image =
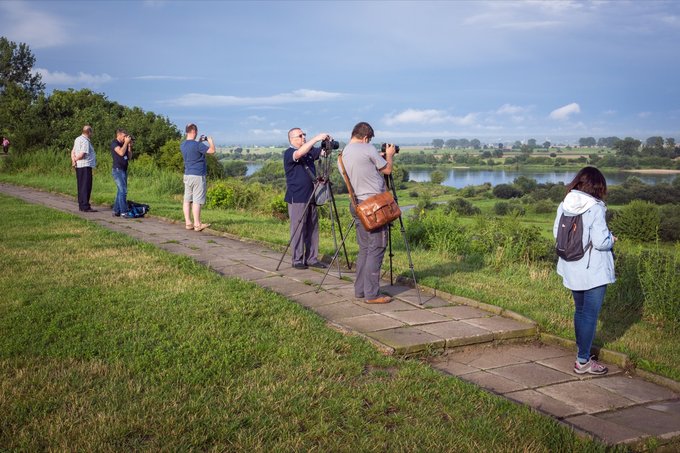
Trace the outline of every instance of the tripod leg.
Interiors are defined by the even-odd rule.
[[[337,258],[341,249],[337,248],[333,257],[324,275],[317,288],[316,293],[320,292],[321,287],[331,268],[334,262]],[[348,234],[354,226],[355,224],[355,220],[353,217],[352,221],[348,227],[347,232],[348,230]],[[342,244],[341,244],[344,248],[344,243],[347,237],[346,235],[342,240]]]
[[[392,248],[392,223],[389,223],[388,228],[388,237],[389,253],[390,275],[390,285],[392,286],[394,285],[393,274],[393,256],[394,256]]]
[[[334,194],[332,188],[332,184],[329,180],[330,195],[332,204],[332,209],[334,210],[335,214],[338,224],[338,229],[340,234],[342,247],[344,252],[348,269],[351,269],[351,264],[349,260],[348,253],[346,249],[345,242],[345,237],[344,237],[340,221],[340,217],[338,213],[337,206],[335,200]]]

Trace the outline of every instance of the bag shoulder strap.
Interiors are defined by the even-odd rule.
[[[344,179],[350,195],[350,201],[356,210],[357,200],[345,168],[342,158],[342,152],[338,154],[338,161],[340,165],[342,171],[342,175]]]

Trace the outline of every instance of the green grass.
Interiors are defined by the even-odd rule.
[[[326,327],[322,319],[289,300],[248,282],[223,278],[187,258],[175,256],[71,215],[0,196],[0,283],[3,289],[0,310],[0,439],[3,450],[138,451],[216,450],[223,451],[606,451],[601,444],[580,439],[555,421],[452,377],[442,375],[419,361],[387,358],[358,337],[346,337]]]
[[[552,265],[541,264],[528,266],[511,263],[500,268],[491,267],[478,262],[467,262],[431,251],[413,248],[412,258],[419,283],[451,293],[460,295],[515,311],[537,321],[542,331],[574,340],[572,319],[574,306],[569,291],[564,288]],[[672,327],[655,325],[643,320],[641,314],[644,297],[640,288],[631,282],[635,281],[634,270],[625,269],[621,262],[617,261],[617,282],[608,289],[595,343],[600,346],[628,354],[638,367],[680,381],[680,344],[677,340],[677,333]],[[205,209],[201,220],[212,223],[212,228],[242,237],[265,242],[282,251],[289,239],[289,224],[270,215],[251,211]],[[130,179],[129,198],[150,204],[152,214],[183,222],[181,207],[181,195],[168,195],[165,188],[174,177],[181,184],[181,175],[162,174],[136,175],[133,161]],[[75,196],[75,173],[69,172],[67,160],[61,170],[29,165],[27,169],[16,172],[0,172],[0,181],[22,184]],[[115,186],[107,169],[101,168],[95,171],[93,200],[99,203],[111,203],[115,195]],[[410,278],[409,265],[399,230],[395,228],[393,233],[395,255],[393,259],[395,274]],[[528,214],[518,219],[523,225],[537,225],[544,237],[551,237],[553,214]],[[320,252],[331,257],[335,250],[328,218],[324,216],[321,221]],[[345,233],[350,220],[347,211],[347,197],[338,195],[338,208],[342,217],[342,228]],[[356,256],[357,248],[353,232],[346,242],[351,261]],[[474,201],[485,212],[490,212],[497,200]],[[471,218],[462,218],[460,222],[467,225]],[[625,250],[627,245],[622,243],[616,247]],[[387,257],[382,270],[388,270]]]

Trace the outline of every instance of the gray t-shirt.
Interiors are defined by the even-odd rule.
[[[387,161],[382,157],[374,146],[368,143],[350,143],[343,149],[342,154],[343,162],[349,179],[357,198],[360,202],[376,194],[381,193],[386,191],[384,176],[378,171],[387,165]]]

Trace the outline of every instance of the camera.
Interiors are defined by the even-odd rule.
[[[386,152],[386,148],[388,144],[386,143],[382,143],[381,148],[381,153],[385,153]],[[394,145],[395,147],[395,154],[399,153],[400,148],[398,145]]]
[[[127,134],[129,135],[125,136],[130,138],[130,142],[134,142],[135,141],[135,137],[134,136]]]
[[[199,138],[199,142],[207,141],[208,139],[206,135],[201,135]]]
[[[321,143],[321,149],[325,151],[328,151],[335,150],[339,149],[339,142],[329,138],[324,140]]]

